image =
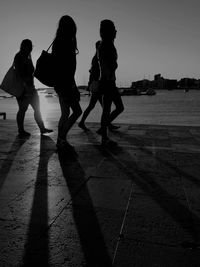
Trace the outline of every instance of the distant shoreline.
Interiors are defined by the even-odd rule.
[[[158,89],[152,89],[156,92],[171,92],[180,91],[187,93],[191,91],[195,91],[200,92],[200,89],[194,88],[191,89],[185,88],[165,89],[160,89],[156,88]],[[128,87],[118,87],[118,89],[120,92],[122,96],[132,96],[143,95],[142,93],[140,94],[135,94],[135,92],[132,88]],[[43,88],[36,88],[36,90],[49,96],[54,95],[52,96],[57,96],[56,92],[55,92],[54,88],[49,87]],[[14,96],[12,96],[1,89],[0,90],[0,99],[14,98]],[[81,95],[88,95],[91,93],[85,89],[83,89],[83,86],[78,86],[78,88],[81,93]],[[141,92],[144,92],[146,90],[141,90]],[[86,86],[85,88],[87,88]]]
[[[200,91],[196,90],[192,90],[186,93],[182,90],[175,90],[171,91],[161,90],[154,96],[141,95],[143,96],[122,96],[122,100],[124,104],[125,109],[115,121],[115,123],[145,124],[149,125],[149,124],[185,126],[200,126]],[[41,92],[40,95],[41,108],[44,118],[49,121],[54,120],[59,121],[60,111],[58,97],[56,96],[47,97],[46,94]],[[15,97],[8,98],[0,98],[0,112],[6,112],[7,120],[16,119],[16,114],[18,110],[18,106]],[[98,102],[94,110],[89,116],[87,122],[100,122],[102,111],[101,105]],[[91,98],[82,92],[80,104],[83,111],[86,109]],[[29,119],[33,120],[33,111],[31,107],[28,108],[25,119]]]

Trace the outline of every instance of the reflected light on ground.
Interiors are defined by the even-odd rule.
[[[51,109],[50,104],[48,101],[47,97],[45,97],[45,94],[39,94],[40,102],[40,108],[43,120],[47,120],[46,119],[50,110]]]

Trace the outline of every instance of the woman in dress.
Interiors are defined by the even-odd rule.
[[[69,131],[74,124],[78,118],[82,113],[82,111],[79,103],[80,99],[80,94],[78,90],[75,82],[76,60],[76,56],[78,52],[77,46],[76,35],[77,30],[76,25],[73,19],[70,16],[66,15],[60,18],[55,38],[53,42],[52,49],[52,54],[54,58],[55,70],[55,75],[54,88],[58,96],[61,110],[61,115],[58,126],[57,148],[59,149],[72,147],[67,140],[67,136]],[[70,114],[70,110],[73,112]]]

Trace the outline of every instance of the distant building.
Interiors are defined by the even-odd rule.
[[[165,85],[164,78],[160,75],[162,74],[158,74],[154,75],[153,87],[156,89],[164,89],[164,83]]]
[[[172,90],[173,89],[177,89],[178,87],[178,81],[175,79],[165,79],[165,85],[164,89]]]
[[[155,74],[154,76],[154,80],[152,81],[145,79],[134,82],[132,82],[131,88],[135,90],[138,90],[143,91],[150,88],[158,90],[159,89],[173,90],[174,89],[200,89],[200,79],[188,78],[183,78],[179,81],[175,79],[166,79],[161,76],[161,74]]]
[[[162,74],[155,74],[154,77],[154,81],[159,81],[163,79],[161,75]]]
[[[151,81],[150,81],[146,79],[142,79],[144,80],[135,81],[137,82],[132,82],[132,86],[131,87],[132,89],[136,88],[140,90],[141,91],[145,90],[151,87]]]
[[[182,89],[200,89],[200,84],[199,80],[197,80],[193,78],[182,78],[179,82],[179,87]]]

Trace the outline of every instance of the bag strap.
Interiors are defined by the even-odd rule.
[[[46,51],[48,52],[51,47],[53,44],[53,42],[52,42]]]

